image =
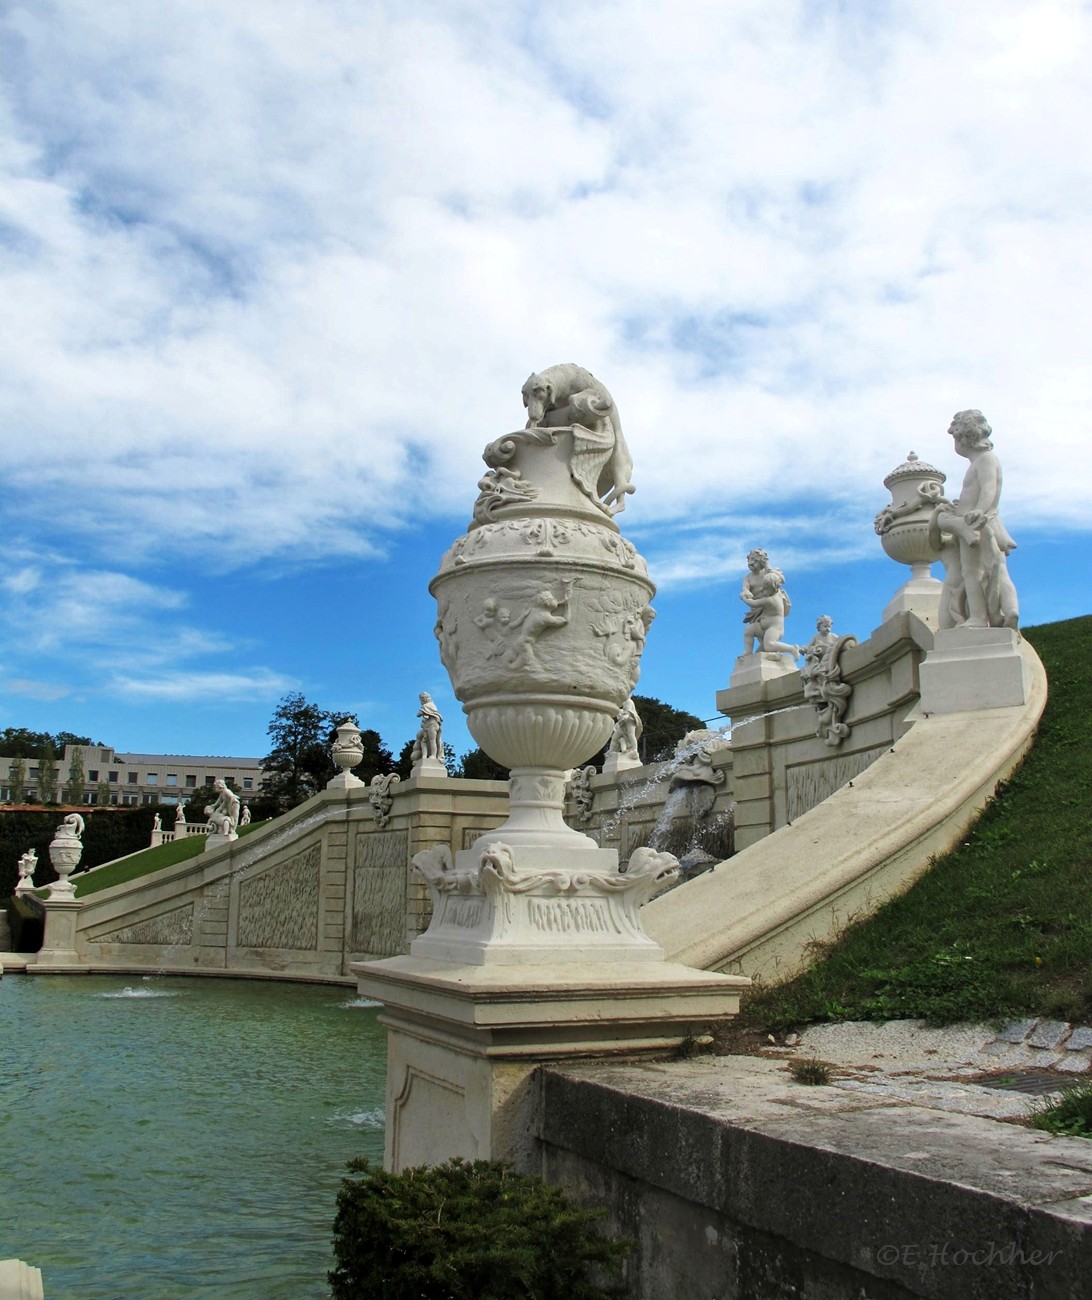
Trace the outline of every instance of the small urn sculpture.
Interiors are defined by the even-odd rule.
[[[622,875],[616,854],[565,824],[562,814],[567,773],[604,746],[637,680],[645,639],[654,615],[646,565],[614,521],[630,491],[631,465],[615,404],[606,389],[582,368],[565,364],[531,376],[523,390],[528,426],[488,444],[482,456],[486,464],[468,531],[451,545],[430,588],[439,608],[435,631],[443,661],[474,737],[485,752],[512,771],[509,819],[452,859],[445,846],[414,858],[431,889],[434,911],[432,926],[410,949],[415,955],[470,962],[555,960],[557,955],[662,960],[662,950],[642,933],[636,907],[672,879],[677,865],[671,857],[639,849]]]
[[[887,555],[897,562],[910,565],[911,577],[895,594],[883,611],[884,621],[906,611],[915,613],[935,629],[938,625],[941,583],[932,576],[931,567],[940,557],[939,551],[930,540],[929,527],[935,505],[942,499],[946,474],[922,460],[911,450],[906,460],[885,477],[884,482],[893,499],[875,517],[874,528]]]
[[[58,876],[58,881],[50,885],[50,900],[74,899],[75,891],[69,877],[76,870],[83,852],[82,836],[85,826],[84,819],[78,814],[73,813],[66,816],[56,831],[49,848],[51,862]]]
[[[344,789],[365,785],[361,779],[352,775],[351,769],[357,766],[362,762],[364,754],[359,726],[347,719],[336,728],[335,740],[331,748],[331,756],[335,764],[341,770],[327,784],[327,788]]]

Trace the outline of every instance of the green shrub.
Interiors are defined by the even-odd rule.
[[[440,1166],[412,1168],[395,1175],[360,1158],[347,1166],[361,1178],[344,1178],[338,1197],[333,1239],[336,1267],[327,1275],[335,1300],[563,1300],[599,1300],[624,1293],[599,1279],[618,1277],[630,1243],[601,1237],[592,1226],[604,1213],[574,1207],[560,1191],[536,1178],[517,1174],[501,1162],[452,1160]]]
[[[1031,1126],[1057,1134],[1092,1138],[1092,1084],[1085,1083],[1064,1089],[1060,1097],[1056,1099],[1048,1099],[1031,1117]]]
[[[789,1071],[795,1082],[806,1085],[815,1086],[821,1086],[829,1084],[832,1078],[832,1067],[827,1063],[815,1058],[791,1060],[788,1065]]]

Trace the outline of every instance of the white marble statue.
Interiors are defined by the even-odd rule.
[[[22,855],[18,862],[18,873],[19,877],[14,892],[19,894],[33,890],[34,886],[34,876],[37,865],[37,857],[36,850],[31,848]]]
[[[791,604],[787,593],[784,589],[784,575],[780,570],[770,565],[766,551],[757,547],[747,555],[748,572],[744,579],[739,598],[750,607],[744,618],[744,654],[761,653],[790,656],[793,660],[800,656],[800,647],[783,642],[785,618],[791,610]]]
[[[251,824],[251,811],[249,805],[243,806],[239,822],[239,826],[245,826]]]
[[[552,366],[529,376],[522,389],[523,402],[528,412],[527,428],[572,426],[574,436],[570,467],[572,479],[587,497],[613,513],[623,511],[625,495],[632,493],[632,461],[623,433],[616,405],[607,389],[586,369],[571,363]]]
[[[967,410],[956,413],[948,430],[957,453],[970,461],[957,501],[940,500],[934,510],[930,524],[930,539],[939,550],[947,571],[941,595],[940,628],[963,626],[971,628],[1002,627],[1017,628],[1019,619],[1017,594],[1007,569],[1007,556],[1016,546],[998,514],[1003,474],[990,437],[992,429],[979,410]]]
[[[180,827],[185,826],[186,822],[183,800],[182,802],[181,798],[176,806],[175,819],[176,830]]]
[[[843,649],[856,644],[856,638],[850,635],[834,635],[832,619],[826,614],[817,619],[816,634],[803,650],[804,662],[801,670],[804,698],[816,707],[816,735],[833,748],[850,735],[851,727],[843,721],[853,690],[852,684],[842,681],[840,658]]]
[[[161,816],[158,812],[154,815],[152,828],[153,832],[158,832],[162,830],[162,825]]]
[[[616,719],[613,732],[608,745],[608,752],[618,754],[628,759],[639,760],[638,742],[643,731],[643,725],[632,697],[629,697],[623,705]]]
[[[211,834],[231,838],[235,838],[240,814],[240,799],[222,778],[215,778],[214,787],[218,793],[214,803],[206,806],[205,811]]]
[[[419,696],[420,706],[416,716],[421,720],[411,753],[412,762],[416,764],[425,759],[443,760],[442,724],[443,719],[429,692],[421,692]]]

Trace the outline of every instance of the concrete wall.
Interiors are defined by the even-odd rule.
[[[427,890],[410,865],[415,852],[445,842],[456,852],[506,817],[507,783],[428,778],[393,786],[390,821],[378,827],[366,788],[323,792],[291,812],[231,844],[133,882],[88,896],[80,910],[76,942],[79,956],[94,969],[163,970],[351,981],[349,961],[401,954],[429,921]]]
[[[695,1063],[542,1069],[538,1075],[541,1173],[585,1204],[608,1208],[607,1229],[635,1241],[627,1276],[630,1300],[778,1300],[791,1296],[803,1300],[1066,1300],[1088,1295],[1092,1269],[1092,1144],[1005,1126],[1002,1134],[996,1121],[914,1107],[895,1107],[873,1098],[756,1077],[754,1067],[772,1065],[743,1057],[740,1078],[725,1081],[726,1058]]]

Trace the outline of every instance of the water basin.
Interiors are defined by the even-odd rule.
[[[17,1257],[42,1268],[47,1300],[163,1300],[200,1295],[271,1300],[327,1297],[336,1193],[347,1160],[358,1154],[382,1160],[385,1033],[377,1024],[377,1009],[348,988],[209,978],[9,975],[0,982],[0,1258]]]

